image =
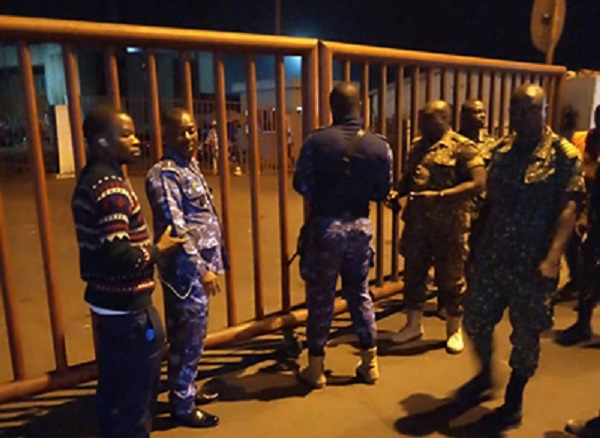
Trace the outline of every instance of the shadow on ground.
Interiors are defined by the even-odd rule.
[[[70,391],[69,396],[61,397],[53,395],[37,397],[31,400],[11,405],[0,407],[0,437],[5,438],[30,437],[66,437],[89,438],[98,436],[98,432],[95,419],[95,386],[87,385]],[[82,391],[80,395],[72,392]]]
[[[395,430],[403,436],[414,437],[423,437],[436,433],[447,437],[466,438],[497,438],[505,436],[505,432],[492,426],[488,416],[492,412],[487,408],[480,405],[472,406],[457,403],[452,399],[438,399],[428,394],[421,393],[412,395],[400,402],[408,414],[395,422]]]
[[[281,351],[281,336],[256,339],[233,346],[226,350],[210,350],[204,355],[198,375],[198,380],[207,380],[202,389],[218,391],[221,395],[220,401],[226,402],[246,400],[269,401],[291,397],[304,397],[310,392],[309,388],[298,383],[295,376],[298,366],[293,359],[285,358]],[[35,437],[88,438],[99,436],[95,418],[95,384],[87,384],[62,393],[53,393],[10,404],[0,407],[0,438]],[[158,402],[154,430],[167,430],[173,427],[169,417],[168,402]],[[162,371],[161,393],[167,392],[166,369]],[[247,369],[261,363],[265,364],[252,374],[245,374]]]

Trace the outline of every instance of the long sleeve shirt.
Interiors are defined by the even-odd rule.
[[[294,189],[308,200],[317,216],[334,216],[347,212],[362,217],[369,217],[369,201],[382,201],[390,191],[392,184],[392,156],[390,147],[383,137],[367,132],[355,146],[355,151],[350,150],[356,140],[356,135],[362,126],[362,120],[351,118],[340,123],[312,132],[303,145],[297,162],[293,183]]]
[[[119,167],[99,162],[89,162],[83,170],[78,180],[72,200],[72,209],[79,249],[81,278],[87,283],[85,295],[86,301],[93,306],[118,311],[135,311],[150,304],[150,295],[154,289],[153,266],[157,259],[158,251],[152,243],[143,217],[138,199],[127,180],[123,176]]]
[[[212,194],[204,177],[201,172],[195,159],[188,160],[168,147],[164,157],[149,170],[146,180],[146,191],[153,213],[153,225],[155,236],[161,236],[168,225],[172,225],[174,234],[186,239],[181,248],[176,249],[161,260],[158,267],[162,277],[172,283],[179,289],[186,289],[192,280],[203,277],[208,271],[219,273],[223,271],[225,266],[220,223],[214,205]]]

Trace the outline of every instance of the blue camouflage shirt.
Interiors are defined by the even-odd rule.
[[[172,226],[175,235],[185,238],[185,243],[158,264],[161,277],[169,279],[184,288],[194,279],[203,277],[208,271],[220,273],[225,267],[220,223],[214,205],[212,194],[195,158],[188,160],[170,148],[166,148],[164,157],[149,170],[146,180],[146,191],[153,213],[153,226],[156,239],[161,236],[168,225]]]
[[[388,142],[382,136],[366,132],[350,156],[350,174],[346,173],[347,168],[343,161],[363,124],[361,119],[349,118],[343,122],[312,132],[303,145],[297,163],[293,183],[294,189],[308,200],[312,207],[315,215],[335,217],[346,212],[362,217],[369,217],[369,201],[383,201],[392,187],[392,154]]]

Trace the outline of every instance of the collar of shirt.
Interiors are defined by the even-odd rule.
[[[549,127],[546,127],[544,135],[534,151],[534,156],[542,159],[547,157],[552,146],[553,142],[559,139]]]
[[[364,127],[363,119],[359,118],[351,117],[347,117],[338,123],[335,123],[331,126],[355,126],[359,128],[359,129]]]
[[[182,167],[189,167],[191,163],[194,158],[188,159],[182,156],[178,151],[168,145],[165,149],[163,159],[169,159],[175,162],[177,166]]]
[[[454,140],[455,132],[450,128],[442,137],[442,138],[435,143],[428,146],[422,137],[420,137],[419,141],[426,149],[431,151],[436,150],[442,148],[450,148]]]
[[[107,173],[115,173],[119,176],[123,178],[124,178],[121,165],[110,163],[104,161],[98,160],[94,160],[94,161],[89,164],[92,165],[104,170]]]

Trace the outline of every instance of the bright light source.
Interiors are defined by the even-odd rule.
[[[141,53],[142,51],[143,50],[139,47],[126,47],[126,53],[131,53],[129,54],[137,53]]]
[[[302,112],[303,108],[302,106],[297,106],[296,109],[297,112]]]

